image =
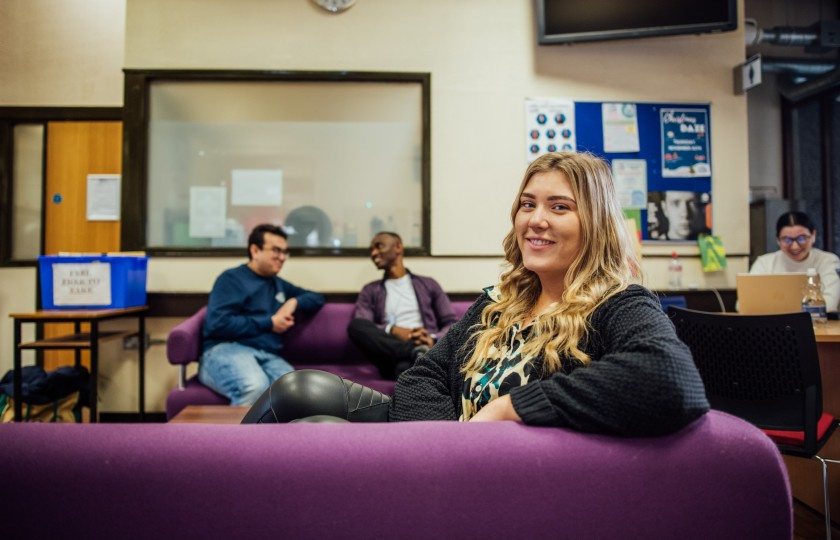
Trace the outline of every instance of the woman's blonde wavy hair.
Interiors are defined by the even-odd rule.
[[[529,181],[536,174],[558,170],[568,178],[578,209],[581,230],[580,251],[565,274],[563,298],[551,310],[540,315],[535,322],[532,336],[523,347],[522,354],[542,357],[544,375],[561,370],[563,357],[573,358],[585,366],[590,362],[589,356],[580,349],[581,340],[589,331],[588,318],[598,306],[611,296],[624,289],[639,275],[639,266],[616,194],[609,166],[601,159],[589,153],[548,153],[535,160],[526,171],[511,209],[511,222],[515,222],[521,195]],[[514,323],[526,324],[532,317],[542,287],[537,275],[524,267],[514,226],[503,240],[506,261],[510,268],[502,274],[499,286],[501,301],[488,304],[482,312],[481,321],[472,337],[477,347],[461,371],[468,372],[477,370],[489,356],[492,348],[502,349],[506,337]]]

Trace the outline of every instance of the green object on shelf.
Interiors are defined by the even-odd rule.
[[[702,263],[702,268],[704,272],[709,272],[720,271],[726,269],[727,263],[725,250],[721,238],[715,235],[699,235],[698,242]]]

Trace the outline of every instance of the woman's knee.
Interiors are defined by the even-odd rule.
[[[355,421],[387,421],[387,410],[390,399],[381,393],[347,380],[328,372],[317,370],[301,370],[289,373],[271,384],[247,415],[243,423],[286,422],[314,415],[328,415]]]
[[[317,370],[299,370],[287,374],[276,381],[269,387],[270,401],[271,407],[278,421],[285,422],[308,416],[319,415],[328,415],[346,418],[347,412],[343,381],[341,377],[328,372]]]

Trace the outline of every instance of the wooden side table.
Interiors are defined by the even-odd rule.
[[[18,313],[9,315],[14,321],[14,367],[15,421],[21,421],[22,417],[22,350],[75,350],[76,366],[80,365],[81,350],[90,350],[91,381],[90,396],[90,422],[97,422],[98,353],[100,338],[127,334],[123,332],[102,332],[99,328],[99,323],[106,320],[128,317],[132,317],[138,320],[139,345],[138,349],[139,369],[139,412],[141,421],[145,420],[145,406],[144,402],[145,386],[144,376],[145,372],[145,317],[148,306],[111,309],[71,310],[41,310],[31,313]],[[74,324],[74,334],[21,343],[21,332],[22,324],[29,323],[40,325],[61,322]],[[81,323],[89,323],[91,332],[81,332]]]
[[[249,409],[249,406],[211,405],[189,405],[182,410],[174,417],[168,423],[195,423],[218,424],[239,424]]]

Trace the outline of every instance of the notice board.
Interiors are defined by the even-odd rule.
[[[544,152],[573,149],[592,153],[605,159],[611,164],[617,189],[625,214],[636,220],[643,240],[658,242],[694,242],[700,234],[713,234],[712,213],[712,171],[710,105],[689,103],[581,102],[548,98],[526,100],[526,154],[530,162]]]

